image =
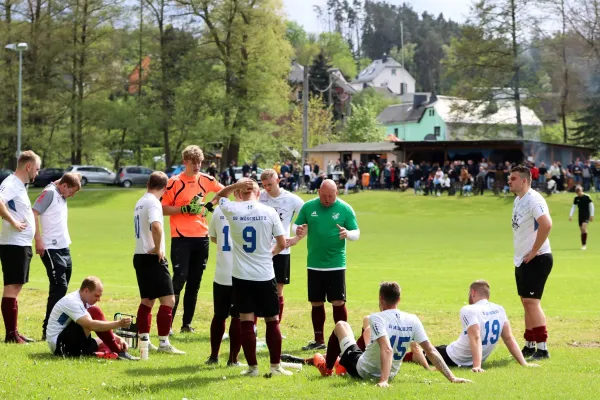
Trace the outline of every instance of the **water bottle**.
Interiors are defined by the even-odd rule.
[[[149,345],[149,339],[145,336],[141,338],[140,343],[140,357],[143,361],[148,359]]]

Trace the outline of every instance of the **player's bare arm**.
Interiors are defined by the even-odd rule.
[[[88,331],[103,332],[119,328],[126,328],[130,327],[132,320],[131,318],[123,318],[119,320],[115,321],[111,321],[93,320],[88,314],[76,320],[76,323],[81,326]]]
[[[215,237],[210,237],[211,242],[215,244],[217,244],[217,238]]]
[[[14,228],[20,232],[24,231],[27,227],[27,223],[25,222],[20,222],[13,219],[6,205],[3,201],[0,201],[0,217],[5,220],[9,222]]]
[[[381,375],[380,380],[377,386],[383,387],[387,387],[389,386],[388,382],[391,371],[393,355],[393,350],[390,343],[388,336],[383,336],[377,339],[380,349],[381,371]]]
[[[274,256],[278,254],[283,250],[286,248],[286,240],[284,235],[280,235],[275,237],[276,241],[276,244],[271,251],[272,255]]]
[[[538,367],[538,364],[529,363],[526,361],[518,344],[512,333],[510,324],[507,320],[503,326],[501,336],[503,341],[507,347],[509,351],[513,357],[520,365],[528,367]]]
[[[467,329],[467,333],[469,340],[470,347],[473,359],[472,372],[478,373],[481,372],[486,372],[481,368],[482,360],[482,355],[483,351],[479,323],[471,326]]]
[[[455,383],[472,383],[472,381],[467,379],[455,377],[452,372],[449,368],[444,361],[442,357],[435,348],[429,341],[426,341],[418,344],[422,347],[426,354],[428,359],[431,361],[438,371],[444,375],[450,382]]]
[[[552,227],[552,222],[549,215],[542,215],[536,220],[539,226],[537,232],[536,240],[531,250],[525,257],[523,260],[526,263],[530,262],[537,254],[540,249],[544,243],[548,238],[550,231]]]
[[[308,225],[306,224],[301,224],[303,225],[299,225],[296,229],[296,237],[298,237],[298,241],[305,237],[308,233]]]
[[[34,234],[35,246],[36,254],[43,256],[45,249],[45,247],[41,236],[41,232],[39,219],[39,215],[40,215],[38,211],[34,209],[33,211],[35,224],[35,236]]]
[[[151,227],[153,242],[155,247],[147,253],[157,255],[160,261],[165,260],[165,254],[161,250],[161,245],[163,233],[162,224],[158,221],[152,222]]]
[[[243,178],[235,183],[226,187],[217,193],[216,198],[227,198],[237,190],[247,193],[253,191],[255,182],[251,179],[247,178]]]

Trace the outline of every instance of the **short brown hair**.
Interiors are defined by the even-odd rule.
[[[91,292],[95,291],[97,287],[102,286],[102,282],[101,281],[98,277],[92,276],[87,276],[83,281],[80,288],[80,291],[87,289]]]
[[[272,178],[278,179],[279,177],[277,173],[274,169],[264,169],[260,177],[260,181],[265,180]]]
[[[583,189],[581,185],[577,185],[575,188],[575,192],[579,192],[581,191],[582,193]]]
[[[473,290],[486,298],[490,298],[490,286],[488,282],[484,280],[478,280],[473,282],[470,286],[470,290]]]
[[[65,184],[70,188],[77,188],[77,190],[81,190],[81,175],[77,173],[73,173],[69,172],[64,174],[58,182],[58,184]]]
[[[519,165],[513,168],[512,167],[511,173],[519,173],[519,174],[522,178],[527,179],[528,182],[531,182],[532,177],[531,176],[531,172],[529,168],[521,165]]]
[[[27,164],[33,162],[37,162],[35,163],[41,164],[41,160],[39,156],[34,152],[30,150],[26,150],[28,151],[23,151],[19,156],[17,163],[17,168],[21,168]]]
[[[198,145],[190,145],[185,148],[182,152],[182,159],[185,161],[190,161],[201,162],[204,160],[204,156],[203,152]]]
[[[168,178],[166,174],[164,172],[160,171],[154,171],[150,176],[147,183],[147,186],[149,190],[160,190],[166,187],[168,182]]]
[[[401,289],[397,282],[382,282],[380,285],[379,296],[389,305],[393,305],[398,303],[400,299]]]

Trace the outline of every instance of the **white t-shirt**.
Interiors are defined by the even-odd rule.
[[[304,168],[304,175],[306,176],[310,176],[311,174],[311,167],[309,165],[305,165]]]
[[[231,236],[229,231],[230,229],[229,223],[227,219],[224,215],[220,207],[217,207],[214,212],[209,227],[209,236],[217,239],[217,256],[214,282],[220,285],[231,286],[232,284],[232,269],[233,265],[232,244]]]
[[[80,296],[79,290],[68,294],[58,301],[54,307],[50,315],[47,328],[47,342],[51,351],[54,353],[56,347],[57,339],[60,334],[70,323],[74,323],[80,318],[90,313],[86,310],[89,306],[83,302]]]
[[[165,252],[165,238],[163,224],[163,215],[162,206],[159,199],[151,193],[146,193],[136,204],[134,211],[134,230],[136,242],[135,250],[135,254],[146,254],[155,248],[154,238],[153,240],[151,226],[153,222],[159,222],[163,231],[160,248],[163,253]]]
[[[0,199],[7,207],[13,219],[19,222],[27,222],[27,227],[21,232],[17,231],[7,220],[2,219],[2,230],[0,233],[0,245],[31,246],[35,231],[35,224],[34,217],[30,202],[25,185],[16,175],[12,174],[7,177],[0,185]]]
[[[270,196],[265,190],[260,193],[259,201],[265,205],[273,208],[278,214],[284,229],[286,238],[290,238],[290,229],[292,225],[292,222],[297,215],[304,204],[304,201],[299,196],[284,190],[280,189],[280,195],[274,198]],[[281,251],[281,254],[290,254],[290,248]],[[275,245],[275,239],[271,244]]]
[[[271,250],[273,237],[281,236],[285,234],[280,218],[274,209],[257,202],[248,201],[242,202],[232,202],[223,197],[219,203],[222,211],[229,221],[233,252],[233,265],[232,276],[238,279],[253,281],[269,281],[275,277],[274,273]]]
[[[460,315],[462,326],[462,333],[457,340],[447,346],[447,353],[450,358],[455,363],[460,366],[473,366],[473,361],[469,339],[467,331],[470,326],[479,324],[480,332],[482,343],[482,363],[486,360],[493,351],[501,337],[502,330],[507,319],[504,308],[487,300],[481,300],[474,304],[465,306],[460,310]]]
[[[70,236],[68,230],[68,220],[67,201],[60,193],[58,189],[54,183],[50,183],[39,196],[33,206],[33,209],[39,213],[42,233],[41,234],[44,245],[46,249],[63,249],[68,248],[71,243]]]
[[[384,336],[388,336],[394,353],[392,363],[390,378],[393,378],[399,371],[405,354],[409,349],[411,341],[421,343],[429,340],[421,322],[416,315],[403,312],[397,309],[394,309],[372,314],[369,317],[371,332],[370,342],[359,359],[357,365],[357,372],[363,379],[374,378],[379,378],[381,375],[381,365],[380,350],[377,339]]]
[[[514,264],[517,268],[522,264],[522,260],[531,250],[537,237],[537,232],[538,226],[537,219],[544,215],[550,216],[547,204],[544,198],[536,191],[531,189],[521,198],[516,196],[513,207],[512,225],[514,236]],[[540,254],[547,254],[551,252],[549,239],[546,239],[539,251]]]

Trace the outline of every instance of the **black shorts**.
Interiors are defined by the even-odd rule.
[[[216,318],[222,320],[226,319],[230,316],[233,318],[239,318],[239,313],[236,308],[234,304],[233,286],[229,286],[223,285],[213,282],[213,292],[214,314]]]
[[[447,351],[447,346],[445,345],[441,345],[436,347],[436,349],[448,367],[457,367],[458,365],[448,356]],[[434,364],[429,360],[426,355],[426,358],[429,363],[430,364]]]
[[[590,217],[586,215],[582,216],[580,214],[579,219],[579,224],[580,228],[584,223],[589,223]]]
[[[276,282],[279,284],[286,284],[286,285],[290,283],[290,254],[279,254],[273,257],[273,264]]]
[[[29,273],[32,256],[32,246],[0,245],[0,263],[2,264],[3,280],[3,285],[22,284],[26,284],[29,280]]]
[[[276,281],[274,278],[268,281],[254,281],[238,279],[234,277],[232,279],[233,283],[234,303],[237,307],[240,314],[246,314],[253,313],[259,317],[271,317],[278,316],[279,312],[279,302]]]
[[[544,254],[534,257],[528,264],[522,263],[520,266],[515,268],[515,274],[517,289],[519,296],[523,298],[528,298],[541,299],[547,279],[552,269],[553,263],[553,258],[552,254]]]
[[[345,269],[329,271],[327,270],[320,270],[308,269],[308,300],[311,302],[321,302],[346,301]]]
[[[158,255],[148,254],[134,254],[133,263],[135,270],[141,299],[147,298],[151,300],[165,296],[174,295],[173,285],[169,271],[168,262],[165,260],[159,262]]]
[[[91,355],[98,350],[98,346],[96,340],[92,338],[91,334],[87,336],[86,335],[83,328],[76,323],[72,321],[59,335],[57,339],[56,348],[54,354],[58,356],[77,357],[84,355]]]
[[[339,363],[346,369],[349,375],[355,378],[361,378],[357,371],[357,364],[360,358],[364,353],[356,344],[353,344],[348,347],[345,352],[341,355]]]

